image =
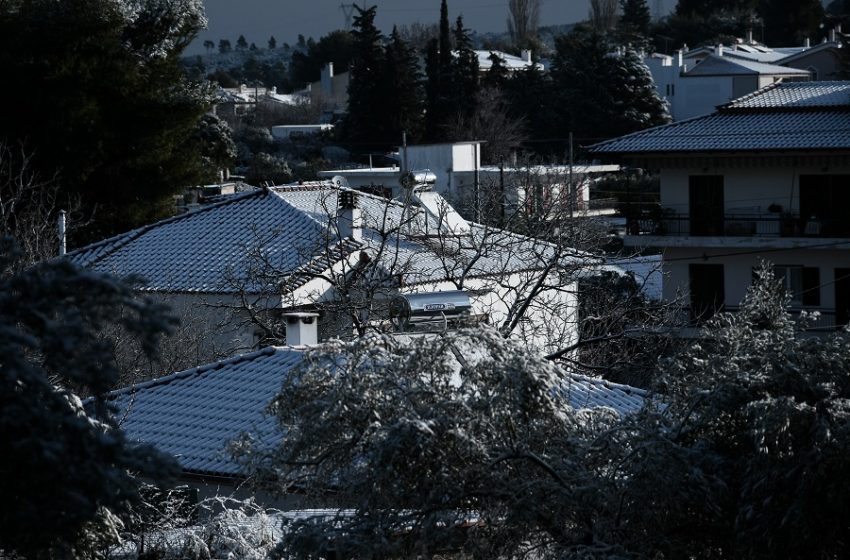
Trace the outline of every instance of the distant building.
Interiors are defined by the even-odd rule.
[[[324,132],[328,132],[334,130],[334,124],[323,124],[291,125],[277,125],[271,127],[271,133],[272,137],[278,140],[294,140],[308,136],[318,135]]]

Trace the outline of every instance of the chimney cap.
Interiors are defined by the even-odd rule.
[[[341,190],[339,194],[339,208],[344,209],[353,209],[357,207],[358,198],[356,191],[352,190]]]

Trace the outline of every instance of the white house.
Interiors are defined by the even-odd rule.
[[[264,319],[272,322],[287,311],[317,312],[321,336],[352,334],[355,327],[390,328],[385,309],[395,295],[465,290],[471,299],[470,319],[500,326],[544,353],[577,341],[575,281],[599,260],[563,247],[463,220],[438,193],[414,188],[405,203],[341,188],[327,181],[252,191],[221,198],[221,202],[78,249],[67,256],[84,267],[121,276],[133,275],[144,278],[137,289],[172,304],[179,314],[200,315],[212,328],[208,343],[231,344],[234,349],[250,349],[265,335]]]
[[[710,113],[718,106],[778,81],[809,81],[811,74],[809,70],[787,67],[731,55],[721,44],[711,53],[697,59],[686,57],[681,51],[674,57],[655,55],[647,57],[645,61],[653,77],[657,91],[667,103],[672,120],[679,121]]]
[[[683,295],[693,320],[700,321],[718,309],[734,309],[741,301],[761,258],[771,262],[791,293],[793,309],[819,311],[821,315],[815,326],[826,330],[850,321],[850,82],[776,83],[725,105],[709,115],[642,131],[591,146],[590,151],[600,157],[623,159],[660,173],[660,213],[632,228],[626,245],[663,247],[664,299],[672,301]]]
[[[460,212],[470,219],[481,221],[483,217],[474,215],[475,199],[477,195],[482,213],[494,208],[493,202],[498,199],[509,215],[515,212],[535,213],[542,207],[560,203],[568,211],[571,204],[574,215],[587,215],[590,211],[590,185],[598,177],[621,170],[618,165],[575,165],[571,168],[565,165],[495,166],[482,166],[480,162],[481,141],[414,145],[399,148],[401,166],[328,170],[319,172],[319,177],[330,178],[337,176],[344,177],[351,188],[391,198],[402,198],[405,191],[400,182],[406,160],[407,169],[433,173],[433,189],[456,204]],[[572,183],[574,196],[568,195]]]

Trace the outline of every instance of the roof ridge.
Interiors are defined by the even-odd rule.
[[[707,113],[709,114],[700,115],[681,120],[668,123],[647,128],[599,142],[586,146],[581,146],[592,151],[597,148],[613,142],[618,142],[625,139],[667,128],[671,128],[683,125],[694,121],[711,117],[715,115],[715,113]]]
[[[734,104],[749,100],[773,90],[780,86],[783,82],[774,82],[755,91],[734,99],[722,105],[718,106],[718,110],[721,110],[731,108]]]
[[[252,361],[260,357],[276,354],[280,350],[298,350],[294,347],[274,346],[268,346],[255,351],[235,355],[212,362],[151,379],[141,383],[127,386],[107,393],[107,399],[113,399],[125,394],[160,385],[167,385],[176,380],[207,373],[229,365]]]
[[[110,254],[146,233],[159,226],[175,222],[240,200],[265,193],[265,189],[258,189],[253,191],[231,195],[228,199],[214,203],[177,215],[166,218],[90,244],[74,249],[66,254],[67,259],[100,247],[115,243],[114,247],[86,263],[82,266],[88,266]]]

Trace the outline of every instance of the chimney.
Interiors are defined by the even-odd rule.
[[[351,190],[339,190],[339,208],[337,218],[337,227],[340,239],[350,238],[357,242],[362,240],[362,211],[357,206],[357,195],[355,191]]]
[[[809,48],[811,47],[811,42],[809,37],[806,37],[804,41],[804,47],[808,49]]]
[[[715,54],[719,57],[723,57],[724,55],[724,48],[723,44],[717,44],[716,48],[715,49]]]
[[[834,28],[829,31],[829,42],[835,42],[836,40],[836,29]]]
[[[753,37],[753,29],[754,28],[750,27],[746,29],[746,44],[750,45],[754,44]]]
[[[58,218],[58,229],[59,247],[58,254],[60,257],[65,255],[67,247],[66,244],[66,213],[64,210],[60,210]]]
[[[287,346],[301,346],[316,345],[318,342],[317,320],[319,313],[297,312],[283,314],[286,321],[286,342]]]
[[[521,57],[527,64],[531,64],[532,60],[532,51],[530,50],[522,50],[521,53]]]
[[[322,93],[326,95],[333,95],[333,84],[334,70],[332,62],[328,62],[322,69],[320,78],[321,84]]]
[[[677,67],[680,68],[684,66],[684,51],[680,49],[680,50],[676,51],[676,53]]]

